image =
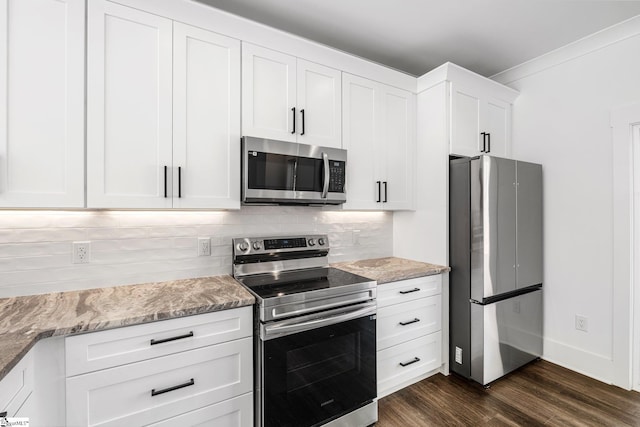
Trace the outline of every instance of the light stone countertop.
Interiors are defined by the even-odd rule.
[[[209,277],[162,282],[53,293],[0,299],[0,340],[2,347],[0,354],[0,381],[22,359],[38,340],[49,337],[69,335],[74,333],[96,331],[240,307],[255,304],[253,295],[230,276]],[[449,267],[392,257],[331,264],[334,267],[375,280],[380,284],[449,272]]]
[[[390,257],[371,259],[357,261],[332,264],[333,267],[377,281],[378,285],[391,282],[433,275],[444,273],[450,271],[450,267],[420,262],[401,258]]]
[[[22,359],[38,340],[49,337],[67,335],[80,332],[96,331],[234,308],[254,304],[255,300],[252,294],[230,276],[216,276],[172,281],[35,295],[0,299],[0,340],[2,347],[0,354],[0,381]]]

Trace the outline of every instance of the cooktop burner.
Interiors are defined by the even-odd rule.
[[[240,282],[251,290],[262,299],[274,298],[306,292],[316,291],[324,289],[335,288],[371,281],[370,279],[340,270],[329,267],[327,268],[320,268],[272,273],[267,273],[237,278]]]

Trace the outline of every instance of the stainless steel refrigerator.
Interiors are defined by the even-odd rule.
[[[485,385],[493,381],[542,355],[542,294],[543,272],[542,165],[483,155],[479,157],[451,159],[450,164],[450,312],[450,370]]]

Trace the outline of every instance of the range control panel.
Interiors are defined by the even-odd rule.
[[[292,252],[314,250],[320,249],[327,250],[329,249],[328,235],[307,235],[306,236],[278,237],[233,238],[233,251],[234,257],[241,255],[254,255]]]

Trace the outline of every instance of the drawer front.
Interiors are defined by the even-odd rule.
[[[229,427],[253,427],[253,394],[249,393],[241,396],[199,409],[156,423],[149,425],[150,427],[202,426]]]
[[[386,390],[411,379],[427,373],[441,366],[441,332],[437,332],[432,334],[409,341],[377,352],[378,395],[381,395]]]
[[[251,336],[252,332],[252,306],[240,308],[137,325],[67,337],[65,341],[66,363],[66,373],[67,377],[171,354]]]
[[[210,405],[251,391],[253,383],[252,366],[252,337],[206,347],[136,363],[68,378],[66,384],[67,426],[103,426],[146,425]]]
[[[378,307],[383,307],[435,295],[441,293],[442,279],[442,275],[429,276],[406,280],[378,285],[377,290],[377,301]]]
[[[378,308],[377,317],[377,349],[380,350],[441,330],[441,296],[437,295],[400,304]]]
[[[33,348],[0,382],[0,412],[7,412],[8,417],[14,417],[32,393],[34,385],[33,374]]]

